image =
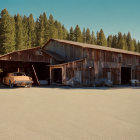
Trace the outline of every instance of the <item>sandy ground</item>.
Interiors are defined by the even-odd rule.
[[[0,140],[140,140],[140,88],[131,88],[99,89],[82,89],[60,88],[26,88],[4,89],[0,89]]]

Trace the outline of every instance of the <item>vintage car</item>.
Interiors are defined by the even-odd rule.
[[[18,86],[31,87],[33,83],[32,78],[30,77],[25,75],[25,73],[21,72],[14,72],[12,73],[8,73],[3,79],[3,84],[10,86],[12,88],[14,86]]]
[[[130,79],[130,84],[133,86],[140,86],[140,81],[136,79],[132,79],[131,81]]]

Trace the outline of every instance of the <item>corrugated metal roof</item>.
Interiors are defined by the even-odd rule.
[[[130,51],[119,49],[107,47],[96,45],[81,43],[72,41],[62,40],[54,39],[50,39],[44,46],[44,47],[51,41],[55,41],[66,44],[69,44],[81,47],[86,48],[88,48],[95,49],[108,51],[120,53],[128,54],[140,56],[140,53]]]

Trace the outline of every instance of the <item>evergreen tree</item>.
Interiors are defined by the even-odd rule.
[[[118,36],[117,48],[121,49],[125,49],[125,42],[123,36],[121,32],[120,33],[119,31]]]
[[[97,30],[96,37],[96,45],[99,45],[100,43],[99,32]]]
[[[49,25],[47,17],[45,12],[44,11],[43,16],[44,30],[44,40],[45,44],[50,38],[49,37]]]
[[[91,39],[91,44],[96,44],[96,39],[93,31],[92,30]]]
[[[118,39],[116,35],[114,37],[113,35],[112,43],[111,47],[113,48],[117,48],[118,43]]]
[[[130,32],[128,32],[126,40],[129,52],[130,51],[134,51],[135,50],[133,41],[132,40]]]
[[[109,35],[107,39],[107,46],[109,47],[113,46],[112,45],[113,38],[112,35]]]
[[[37,40],[37,45],[42,46],[43,46],[45,41],[44,40],[44,34],[45,30],[44,27],[43,16],[41,15],[40,15],[38,20],[37,18],[36,25],[36,34],[37,38],[36,36]]]
[[[69,36],[69,40],[74,41],[74,31],[72,27],[70,29]]]
[[[127,41],[127,37],[125,33],[123,36],[124,41],[124,45],[123,50],[128,50]]]
[[[140,43],[139,40],[137,45],[138,47],[137,52],[139,52],[140,54]]]
[[[15,50],[15,22],[13,17],[11,17],[6,9],[5,9],[1,11],[0,16],[0,54],[4,54]]]
[[[33,16],[31,13],[28,18],[28,48],[35,47],[36,45],[35,41],[36,37],[35,30],[35,22],[34,21]],[[44,42],[43,41],[43,43],[44,43]]]
[[[24,15],[22,22],[23,28],[23,34],[24,48],[26,48],[27,50],[28,46],[28,18]]]
[[[56,38],[59,39],[63,39],[63,31],[61,23],[56,20],[54,24],[55,24],[55,26],[57,33]]]
[[[57,32],[54,24],[54,20],[52,15],[50,15],[49,18],[48,22],[49,26],[49,38],[55,39],[57,34]]]
[[[135,39],[131,40],[133,41],[134,46],[134,50],[136,53],[138,49],[138,45]]]
[[[62,25],[63,37],[64,40],[68,39],[68,33],[64,26],[65,25]]]
[[[107,46],[107,42],[106,38],[102,29],[101,29],[98,35],[98,40],[97,45],[103,46]]]
[[[86,33],[86,43],[89,44],[91,43],[91,36],[89,28],[87,28]]]
[[[24,42],[23,31],[22,18],[18,13],[16,16],[15,14],[15,21],[16,35],[16,47],[15,45],[17,51],[18,50],[24,49]]]
[[[86,32],[85,28],[83,28],[82,37],[82,42],[85,43],[86,43]]]
[[[37,17],[35,24],[35,31],[36,37],[35,42],[36,46],[39,46],[39,31],[38,33],[39,29],[39,19]]]
[[[78,25],[76,25],[74,32],[74,36],[76,37],[74,37],[76,42],[82,42],[82,34],[80,29]]]
[[[59,21],[55,20],[54,24],[56,31],[56,37],[58,40],[59,35],[58,34],[58,22]]]

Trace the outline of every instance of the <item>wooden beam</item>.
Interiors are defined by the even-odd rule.
[[[52,68],[50,66],[50,86],[52,82]]]
[[[32,64],[32,68],[36,79],[38,85],[40,86],[40,83],[37,76],[34,66]]]

